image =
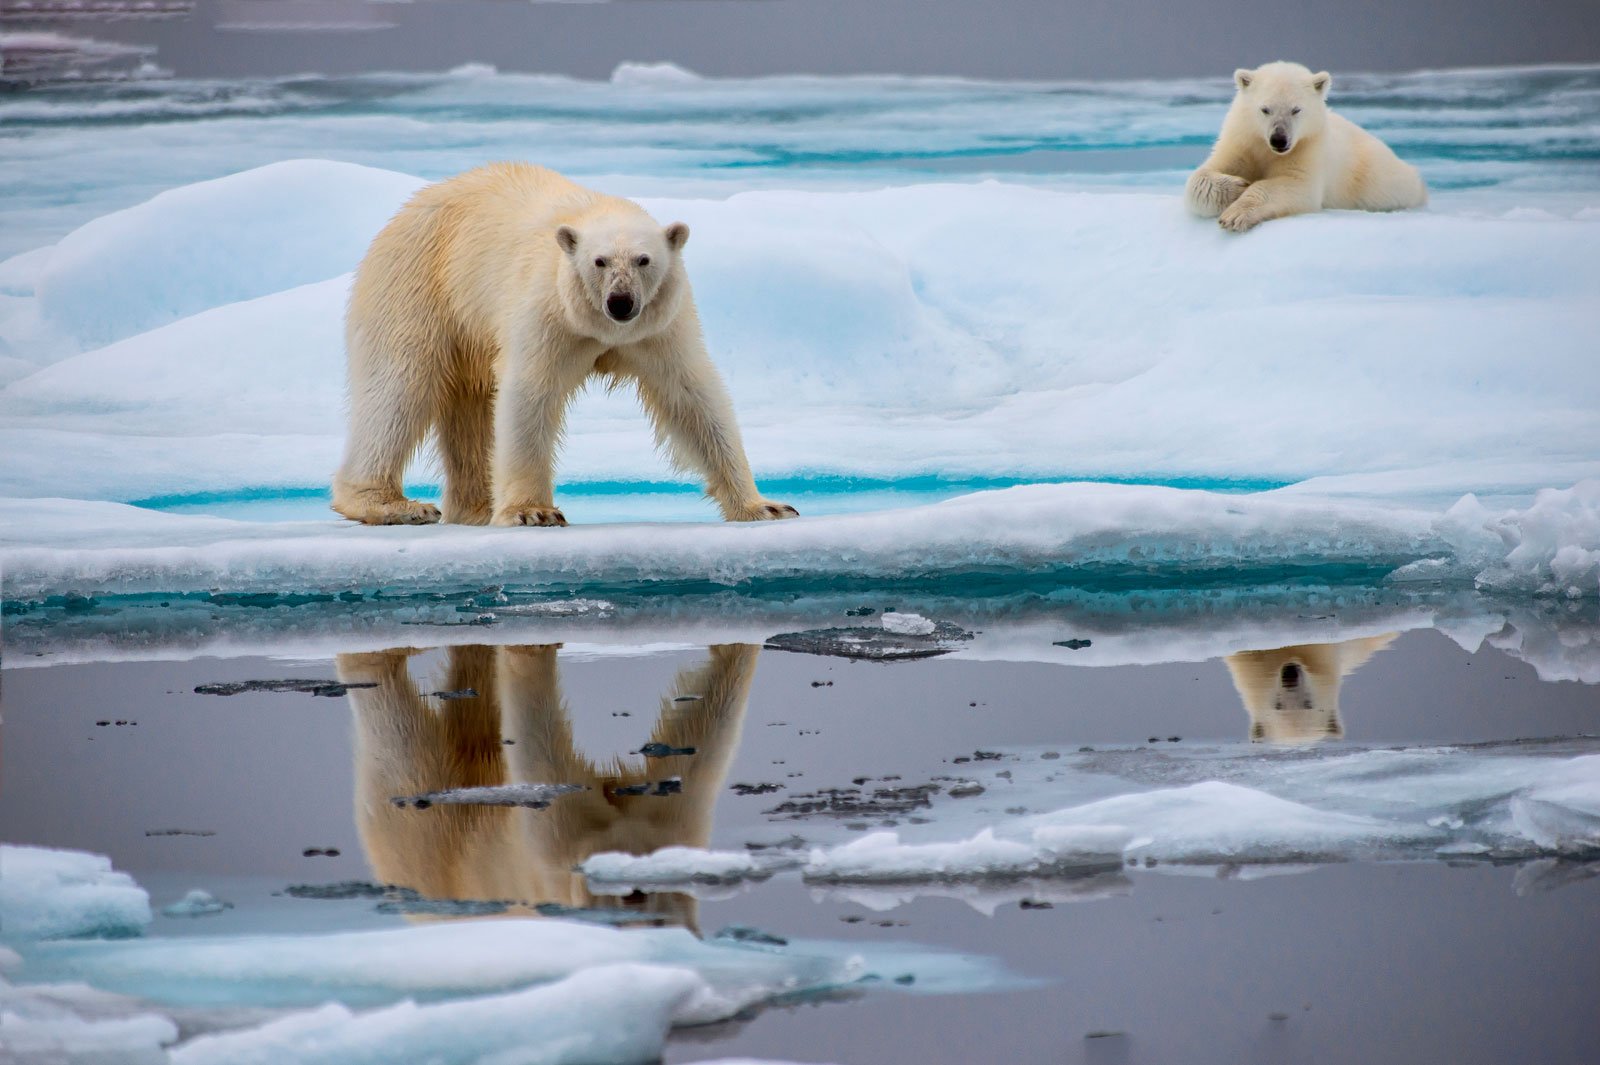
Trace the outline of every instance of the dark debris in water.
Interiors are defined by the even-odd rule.
[[[865,626],[837,627],[778,634],[769,638],[764,645],[767,649],[875,661],[899,661],[939,656],[955,650],[954,644],[973,639],[974,634],[951,623],[936,622],[933,633],[925,635],[895,633],[880,627]]]
[[[323,900],[342,900],[376,898],[383,898],[392,891],[405,890],[366,881],[347,880],[322,884],[298,884],[288,886],[282,893],[292,898]]]
[[[208,837],[215,836],[216,832],[211,830],[170,828],[168,829],[158,829],[146,830],[143,834],[147,837]]]
[[[684,747],[676,747],[660,742],[650,742],[643,745],[637,752],[648,758],[658,758],[694,755],[698,749],[692,746]]]
[[[429,697],[447,701],[472,698],[476,698],[479,693],[473,688],[468,687],[459,689],[436,691],[429,693]]]
[[[859,787],[817,789],[814,793],[800,794],[764,812],[768,816],[779,818],[799,818],[822,816],[849,819],[894,817],[931,807],[931,796],[941,790],[940,784],[930,783],[909,786],[875,788],[869,793]]]
[[[223,696],[231,696],[249,692],[300,693],[323,697],[343,697],[350,689],[373,688],[378,686],[376,682],[359,682],[347,683],[323,679],[281,679],[277,680],[251,680],[202,684],[193,688],[196,694]]]
[[[282,893],[293,898],[326,901],[379,900],[374,908],[378,913],[439,916],[487,916],[506,912],[511,903],[498,900],[429,899],[412,888],[394,885],[382,885],[367,881],[348,880],[321,884],[300,884],[287,886]]]
[[[389,800],[397,807],[424,810],[436,805],[496,806],[541,809],[548,807],[553,800],[563,795],[586,790],[584,785],[564,783],[560,784],[515,784],[498,786],[451,789],[410,796],[397,796]]]
[[[1053,646],[1063,647],[1072,650],[1076,650],[1088,647],[1092,645],[1092,640],[1085,638],[1072,638],[1062,641],[1053,641]]]
[[[780,936],[747,925],[732,925],[719,930],[712,938],[716,940],[763,946],[783,947],[788,945],[788,940]]]
[[[489,916],[505,913],[511,907],[508,902],[496,900],[431,899],[422,897],[407,889],[400,889],[401,897],[386,899],[375,907],[377,912],[387,914],[451,917],[466,917]]]
[[[611,794],[621,796],[641,796],[645,795],[662,796],[682,794],[682,779],[675,777],[654,782],[644,781],[636,784],[616,786],[610,790]]]
[[[782,790],[783,785],[770,782],[759,782],[754,784],[746,783],[733,783],[729,788],[736,794],[742,796],[769,794]]]
[[[671,922],[662,914],[619,908],[595,907],[575,907],[553,902],[546,902],[535,905],[535,911],[544,917],[567,919],[618,927],[663,927]]]
[[[780,840],[767,842],[747,842],[743,845],[748,850],[756,852],[771,850],[798,850],[806,848],[808,844],[805,839],[797,835],[792,835]]]

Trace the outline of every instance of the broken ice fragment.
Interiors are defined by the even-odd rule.
[[[165,916],[175,918],[193,918],[218,914],[233,908],[233,903],[218,899],[201,888],[188,891],[183,898],[162,908],[161,913]]]
[[[881,625],[886,631],[900,635],[923,636],[933,635],[936,628],[935,623],[920,615],[911,613],[886,612],[880,618]]]
[[[778,634],[769,638],[765,645],[768,649],[869,660],[890,661],[931,657],[948,653],[955,649],[952,644],[973,639],[974,634],[948,622],[937,622],[927,633],[901,633],[886,627],[837,627]]]
[[[451,789],[411,796],[394,797],[390,800],[395,806],[425,809],[433,805],[472,805],[517,807],[539,809],[547,808],[553,800],[563,795],[585,790],[585,785],[571,784],[540,784],[523,783],[515,784]]]

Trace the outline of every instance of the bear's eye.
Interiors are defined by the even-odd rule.
[[[1270,114],[1270,108],[1264,106],[1260,108],[1261,113],[1266,114]]]
[[[636,265],[641,268],[649,266],[651,260],[648,255],[640,255],[636,261]]]
[[[597,257],[594,261],[595,266],[604,269],[607,265],[607,260],[602,257]]]
[[[1291,115],[1297,115],[1302,112],[1300,107],[1295,107],[1291,109]]]

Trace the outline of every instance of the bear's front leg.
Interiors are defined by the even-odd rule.
[[[584,378],[576,372],[563,374],[560,360],[551,360],[543,364],[525,365],[507,372],[497,393],[495,410],[494,503],[493,524],[503,526],[567,526],[567,519],[553,501],[555,463],[568,400]]]
[[[798,517],[795,507],[761,497],[753,479],[726,388],[704,349],[696,328],[686,327],[645,344],[618,370],[636,378],[642,403],[653,422],[658,441],[666,446],[675,464],[705,476],[707,494],[716,501],[726,521],[763,521]]]
[[[1250,183],[1234,175],[1202,167],[1191,175],[1186,186],[1186,203],[1191,213],[1200,217],[1215,218],[1234,203],[1249,187]]]
[[[1316,194],[1307,182],[1297,178],[1271,178],[1254,183],[1229,207],[1218,218],[1219,227],[1232,232],[1244,232],[1267,220],[1318,210],[1320,206],[1320,194]]]

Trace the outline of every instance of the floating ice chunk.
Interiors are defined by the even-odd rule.
[[[1065,875],[1012,878],[988,877],[958,880],[936,880],[813,882],[811,890],[814,898],[853,903],[873,911],[887,911],[920,899],[945,898],[960,901],[986,916],[991,916],[1002,906],[1015,905],[1027,908],[1103,899],[1129,894],[1133,886],[1129,878],[1121,873],[1102,869]]]
[[[261,1006],[309,1007],[335,1001],[356,1008],[390,1004],[411,996],[449,997],[487,994],[562,978],[589,968],[631,962],[687,968],[697,971],[711,990],[697,996],[679,1020],[705,1022],[721,1019],[782,993],[832,989],[857,981],[866,971],[860,957],[792,946],[781,952],[701,940],[682,928],[619,929],[592,923],[533,918],[454,922],[322,935],[254,936],[59,942],[37,945],[26,954],[30,975],[40,979],[83,980],[100,987],[180,1006],[247,1002]]]
[[[459,788],[416,795],[395,797],[391,800],[395,805],[425,809],[434,805],[456,805],[499,806],[544,809],[560,796],[586,790],[586,786],[577,784],[516,783],[516,784]]]
[[[115,341],[203,310],[330,278],[354,269],[377,230],[424,181],[408,175],[328,160],[292,160],[170,190],[142,204],[98,218],[73,232],[56,244],[35,285],[43,318],[85,347]]]
[[[179,1029],[170,1019],[147,1010],[136,1000],[100,991],[81,984],[35,984],[15,986],[0,978],[0,1061],[24,1063],[70,1062],[74,1065],[168,1065],[164,1046],[178,1039]]]
[[[1133,841],[1130,831],[1115,825],[1076,826],[1047,824],[1036,828],[1030,841],[997,838],[992,828],[985,828],[967,840],[945,843],[902,844],[896,832],[874,832],[839,847],[814,849],[802,872],[807,880],[822,882],[892,882],[914,880],[960,880],[1021,877],[1120,866],[1124,849]]]
[[[172,1065],[357,1065],[424,1060],[436,1064],[514,1061],[519,1065],[628,1065],[658,1057],[674,1019],[689,1012],[693,1000],[711,995],[711,989],[691,970],[649,965],[627,964],[596,967],[548,985],[508,993],[420,1005],[410,1000],[361,1014],[337,1003],[288,1016],[252,1029],[197,1038],[172,1052]]]
[[[1572,760],[1550,774],[1546,781],[1510,799],[1510,816],[1516,830],[1546,850],[1563,855],[1578,856],[1600,854],[1600,755],[1591,755]]]
[[[148,895],[125,873],[114,871],[108,857],[84,852],[24,846],[0,845],[0,936],[12,940],[92,936],[120,937],[138,935],[152,919]]]
[[[881,617],[881,624],[886,631],[900,635],[926,636],[934,634],[936,628],[935,623],[920,615],[912,613],[886,612]]]
[[[161,912],[164,916],[176,918],[190,918],[216,915],[232,908],[232,903],[217,898],[203,889],[192,889],[181,899],[161,908]]]
[[[781,860],[767,856],[758,857],[750,852],[714,851],[688,847],[674,846],[659,849],[650,854],[637,856],[618,852],[608,852],[592,855],[579,868],[593,884],[667,885],[696,883],[707,884],[727,884],[770,876],[782,864]]]

